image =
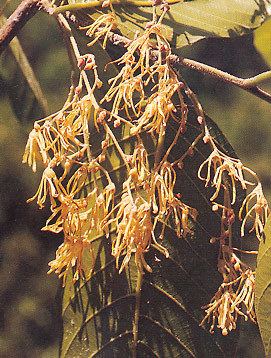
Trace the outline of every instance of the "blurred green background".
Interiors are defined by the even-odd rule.
[[[41,173],[34,174],[26,165],[21,163],[25,144],[35,119],[41,118],[43,114],[36,102],[11,52],[7,50],[0,56],[0,358],[13,357],[57,357],[61,326],[60,312],[61,292],[58,279],[53,275],[47,276],[48,263],[54,256],[55,250],[62,240],[59,236],[40,232],[48,214],[46,209],[40,211],[34,203],[26,205],[26,200],[35,193]],[[189,70],[184,70],[183,74],[188,83],[198,95],[207,114],[217,122],[233,146],[245,165],[257,172],[264,186],[265,192],[270,202],[271,196],[271,187],[270,164],[271,144],[270,105],[242,90]],[[54,111],[60,108],[68,92],[70,80],[70,67],[62,40],[54,21],[44,14],[37,14],[25,27],[19,36],[22,45],[40,82],[48,100],[50,111]],[[252,36],[233,39],[213,39],[201,41],[192,47],[183,49],[183,55],[217,67],[240,77],[249,77],[268,69],[267,59],[271,59],[270,49],[271,31],[269,22],[257,32],[257,44],[263,47],[265,59],[255,50]],[[260,340],[255,338],[257,334],[255,327],[244,326],[243,338],[240,342],[239,357],[263,357]],[[7,17],[17,4],[13,3],[5,7],[4,13]],[[264,87],[271,92],[271,84]],[[247,348],[247,341],[254,342]],[[0,8],[5,4],[0,2]]]

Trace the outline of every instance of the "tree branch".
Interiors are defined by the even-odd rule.
[[[66,5],[59,6],[55,8],[54,13],[57,14],[62,13],[68,11],[75,11],[94,8],[101,7],[102,7],[105,2],[105,0],[93,0],[89,2],[75,3],[73,3]],[[113,5],[138,6],[143,7],[153,7],[155,1],[151,0],[110,0],[110,4]],[[173,4],[178,3],[184,1],[182,0],[167,0],[168,5],[169,4]]]
[[[210,66],[190,59],[179,57],[175,55],[171,55],[171,61],[172,65],[181,65],[198,71],[212,76],[225,82],[233,84],[241,88],[245,89],[249,89],[256,86],[261,83],[271,78],[271,71],[268,71],[247,79],[240,78],[218,69]]]
[[[39,8],[40,7],[39,2],[41,0],[23,0],[17,8],[10,16],[5,24],[0,30],[0,54],[3,52],[10,42],[18,33],[21,29],[27,22],[29,20],[33,17]]]
[[[181,66],[186,67],[211,76],[227,83],[232,84],[247,91],[269,103],[271,103],[271,94],[258,87],[258,84],[270,79],[271,79],[271,71],[268,71],[247,79],[240,78],[232,75],[213,67],[190,59],[179,57],[175,55],[170,55],[170,61],[173,67],[177,68]],[[6,48],[9,43],[32,16],[36,13],[38,9],[43,7],[44,0],[23,0],[22,2],[8,19],[5,25],[0,30],[0,54]],[[108,37],[108,38],[113,44],[126,47],[131,41],[125,37],[111,32]],[[157,54],[157,50],[154,50],[152,54],[153,58],[156,58]],[[49,13],[53,12],[53,9],[49,9]],[[127,4],[130,0],[126,0]],[[174,2],[175,0],[170,0]]]
[[[171,57],[171,63],[173,67],[183,66],[197,71],[202,73],[207,74],[222,81],[236,86],[247,91],[269,103],[271,103],[271,94],[265,91],[256,85],[258,84],[271,79],[271,71],[265,72],[253,77],[245,79],[234,76],[218,69],[202,63],[193,60],[180,57],[173,55]]]
[[[218,79],[224,82],[234,85],[247,91],[267,102],[271,104],[271,94],[258,87],[257,85],[271,79],[271,71],[268,71],[247,79],[240,78],[218,69],[202,63],[175,55],[170,55],[170,62],[173,67],[178,68],[181,66],[189,68]],[[127,47],[132,42],[128,38],[112,32],[108,36],[108,40],[112,43],[117,46]],[[154,61],[157,57],[157,50],[153,50],[151,54]]]

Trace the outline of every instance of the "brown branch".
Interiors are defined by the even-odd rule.
[[[10,42],[18,33],[26,23],[27,23],[29,19],[33,17],[39,8],[40,7],[39,2],[41,0],[23,0],[21,3],[7,20],[5,24],[0,30],[0,54],[3,52]]]
[[[264,80],[270,79],[270,71],[262,73],[259,75],[249,78],[245,79],[234,76],[218,69],[202,63],[193,60],[179,57],[175,55],[171,55],[171,62],[172,66],[183,66],[197,71],[202,73],[207,74],[222,81],[236,86],[249,92],[267,102],[271,104],[271,94],[265,91],[259,87],[254,84]]]
[[[170,55],[170,62],[173,67],[178,68],[181,66],[186,67],[211,76],[222,81],[236,86],[249,92],[267,102],[271,104],[271,94],[265,91],[255,84],[271,79],[271,71],[265,72],[253,77],[245,79],[234,76],[218,69],[202,63],[175,55]],[[108,40],[117,46],[127,47],[132,42],[128,38],[112,32],[108,35]],[[157,57],[157,50],[152,50],[152,58],[154,61]]]
[[[247,91],[269,103],[271,103],[271,94],[258,87],[257,84],[271,78],[271,71],[269,71],[247,79],[240,78],[232,75],[213,67],[190,59],[180,57],[175,55],[170,55],[170,61],[173,67],[178,67],[183,66],[211,76],[227,83],[232,84]],[[0,30],[0,54],[6,48],[9,43],[32,16],[34,16],[38,9],[43,7],[46,11],[50,13],[50,5],[44,6],[46,1],[47,0],[23,0],[22,2],[8,19],[5,25]],[[124,47],[128,46],[131,40],[126,38],[126,37],[113,33],[109,33],[108,38],[113,44]],[[78,22],[67,12],[68,17],[78,26]],[[152,54],[154,60],[157,56],[157,50],[153,50]]]

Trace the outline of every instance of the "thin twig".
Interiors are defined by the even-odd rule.
[[[271,94],[258,87],[258,84],[271,80],[271,71],[267,71],[253,77],[245,79],[237,77],[226,72],[220,70],[211,66],[207,65],[197,61],[185,58],[175,55],[170,55],[169,58],[170,63],[173,67],[178,68],[181,66],[189,68],[202,73],[207,74],[222,81],[236,86],[247,91],[269,103],[271,103]],[[132,41],[121,35],[112,32],[108,34],[108,40],[112,43],[117,46],[127,47]],[[151,54],[154,61],[157,58],[158,52],[157,50],[153,50]]]
[[[15,36],[9,45],[10,49],[20,68],[27,82],[41,108],[43,109],[44,114],[48,114],[49,110],[48,105],[45,94],[43,92],[40,84],[31,66],[18,38]],[[7,20],[7,18],[0,12],[0,27],[4,26]]]
[[[133,326],[133,334],[132,353],[132,357],[135,358],[137,357],[138,334],[138,326],[140,314],[140,309],[141,295],[143,279],[143,275],[142,271],[138,270],[137,277],[137,281],[135,295],[136,300],[135,305],[135,310]]]
[[[222,81],[236,86],[243,89],[268,102],[271,103],[271,95],[262,89],[258,87],[258,84],[271,80],[271,71],[267,71],[246,79],[235,76],[223,71],[213,67],[191,59],[183,58],[180,56],[174,55],[170,55],[169,58],[170,64],[174,67],[179,67],[181,66],[189,68],[205,74],[207,74]],[[113,44],[117,46],[126,47],[130,45],[132,41],[124,36],[115,33],[111,31],[108,35],[108,40]],[[151,54],[154,61],[158,55],[158,50],[152,50]],[[79,26],[78,22],[76,22],[75,18],[69,13],[70,20],[74,21],[77,26]]]
[[[204,73],[221,80],[235,85],[241,88],[246,89],[250,89],[258,85],[258,84],[271,79],[271,71],[267,71],[256,76],[246,79],[240,78],[218,69],[208,65],[190,59],[179,57],[181,56],[171,55],[171,65],[181,65],[198,71]]]
[[[65,41],[70,45],[76,60],[78,61],[78,60],[81,56],[77,43],[74,37],[73,36],[71,29],[67,21],[63,15],[61,14],[56,14],[56,19],[60,27],[63,31],[63,34],[66,40]],[[97,111],[100,108],[95,98],[87,76],[84,70],[82,70],[81,73],[83,79],[88,93],[92,101],[94,107]],[[47,9],[50,13],[51,9],[51,8]]]
[[[40,0],[24,0],[16,9],[7,20],[5,24],[0,30],[0,54],[3,52],[10,42],[18,33],[22,28],[35,14],[40,7]]]
[[[55,14],[60,13],[62,13],[68,11],[75,11],[93,8],[102,7],[105,2],[105,0],[93,0],[89,2],[75,3],[56,7],[54,11]],[[154,3],[153,0],[110,0],[110,4],[113,5],[129,6],[146,7],[153,7]],[[178,3],[184,1],[182,0],[168,0],[167,3],[169,4],[173,4]]]
[[[207,74],[224,82],[234,85],[247,91],[264,100],[269,103],[271,103],[271,94],[265,91],[257,86],[258,84],[266,81],[271,79],[271,71],[267,71],[256,76],[249,78],[245,79],[234,76],[211,66],[189,59],[176,56],[177,55],[172,55],[170,61],[173,66],[184,66],[202,73]]]
[[[237,77],[213,67],[193,60],[174,55],[170,55],[170,62],[173,67],[178,67],[183,66],[211,76],[227,83],[232,84],[247,91],[269,103],[271,103],[271,94],[258,87],[258,84],[271,79],[271,71],[268,71],[247,79]],[[6,48],[9,43],[31,17],[35,14],[38,9],[43,7],[46,0],[24,0],[9,18],[6,23],[0,31],[0,53]],[[123,36],[111,32],[108,34],[108,38],[113,44],[125,47],[129,45],[130,40]],[[157,55],[157,50],[153,50],[152,53],[154,59]],[[53,10],[52,8],[48,12],[52,14]]]

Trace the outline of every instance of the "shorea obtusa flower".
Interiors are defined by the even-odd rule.
[[[203,110],[196,97],[173,67],[171,48],[161,24],[169,5],[156,0],[153,9],[153,21],[149,22],[142,34],[135,34],[134,38],[126,41],[125,52],[120,58],[113,62],[120,72],[109,79],[107,88],[97,76],[100,69],[93,53],[81,54],[69,29],[68,37],[73,47],[79,73],[77,85],[73,84],[65,104],[58,112],[36,122],[29,136],[23,159],[35,172],[39,160],[44,169],[37,192],[29,201],[36,200],[40,208],[44,207],[46,201],[50,202],[51,213],[42,230],[63,234],[63,242],[56,251],[56,257],[49,262],[49,273],[54,272],[62,279],[64,287],[69,274],[74,283],[80,279],[87,279],[91,276],[98,253],[93,242],[103,240],[111,245],[111,253],[119,273],[126,269],[134,258],[140,284],[144,273],[152,271],[152,265],[145,256],[152,248],[169,257],[166,243],[168,228],[173,229],[177,238],[189,240],[198,214],[197,210],[186,204],[182,196],[182,183],[178,182],[174,165],[183,163],[193,152],[200,149],[199,143],[202,139],[208,148],[199,154],[211,153],[198,168],[198,162],[190,157],[191,164],[197,166],[198,178],[213,189],[209,204],[212,209],[211,214],[220,215],[220,234],[210,242],[219,243],[218,256],[218,270],[223,280],[217,292],[205,308],[205,316],[201,323],[211,322],[210,333],[217,327],[226,335],[235,328],[239,316],[255,321],[254,302],[254,291],[255,281],[254,272],[235,255],[232,243],[235,232],[236,209],[238,189],[252,189],[244,201],[239,213],[239,218],[242,222],[241,235],[245,234],[245,226],[251,218],[253,222],[252,229],[260,239],[269,210],[256,174],[242,164],[240,160],[227,155],[218,148],[207,127]],[[103,14],[84,29],[90,40],[89,47],[102,38],[104,47],[118,23],[111,2],[106,0],[101,6],[110,6],[111,13]],[[170,161],[174,147],[180,143],[179,137],[188,147],[178,161]],[[171,143],[165,148],[166,130],[170,121],[179,126]],[[97,88],[105,95],[100,102],[96,100]],[[192,120],[190,106],[198,118],[195,124]],[[161,5],[162,15],[157,19],[157,5]],[[200,192],[207,202],[207,192]],[[187,176],[196,184],[197,178]],[[92,77],[92,86],[88,77]]]
[[[111,118],[118,115],[124,110],[127,117],[132,121],[131,134],[136,134],[145,129],[152,133],[159,133],[164,134],[166,124],[171,116],[176,110],[172,100],[173,95],[177,92],[180,97],[179,87],[180,83],[176,74],[171,67],[169,63],[168,58],[171,53],[170,46],[163,33],[160,24],[156,23],[152,23],[141,36],[137,37],[131,41],[124,55],[114,62],[122,66],[120,72],[113,78],[109,80],[110,87],[108,91],[101,102],[112,102]],[[156,45],[159,48],[157,58],[151,59],[151,52]],[[146,95],[145,91],[153,93],[149,96]]]
[[[151,268],[146,261],[144,257],[149,250],[151,245],[168,257],[169,254],[166,248],[160,244],[156,238],[156,229],[159,222],[161,222],[161,227],[159,237],[161,241],[164,236],[164,230],[170,219],[172,217],[174,221],[178,236],[186,237],[191,231],[189,227],[189,222],[191,219],[195,220],[197,214],[196,210],[186,205],[174,195],[174,188],[176,180],[176,174],[169,162],[163,163],[159,171],[155,171],[151,173],[147,170],[148,166],[146,163],[137,164],[139,158],[144,158],[145,149],[139,144],[136,148],[135,152],[138,156],[132,156],[129,161],[130,165],[133,165],[128,178],[123,185],[124,192],[119,203],[115,205],[112,210],[105,219],[104,225],[102,225],[103,230],[110,225],[114,227],[116,231],[116,235],[113,239],[112,246],[112,255],[116,258],[117,266],[120,272],[127,266],[133,253],[135,256],[135,261],[140,271],[146,270],[151,272]],[[124,255],[121,265],[119,263],[120,257]]]
[[[91,272],[92,268],[91,264],[87,266],[83,264],[83,258],[87,251],[90,255],[91,263],[94,264],[92,245],[91,241],[83,238],[74,233],[71,235],[64,235],[64,241],[59,247],[56,252],[56,258],[49,262],[50,269],[47,273],[55,272],[62,281],[64,287],[66,282],[67,276],[72,268],[73,270],[74,268],[73,279],[74,284],[79,278],[87,277]]]
[[[49,157],[47,153],[47,145],[41,131],[40,125],[37,123],[35,123],[34,128],[30,133],[29,136],[26,146],[22,161],[23,163],[27,163],[30,167],[32,167],[33,172],[36,172],[37,166],[37,159],[42,158],[43,164],[44,164],[48,163],[49,159]]]
[[[87,36],[94,39],[90,42],[88,44],[89,47],[96,43],[100,38],[103,38],[103,48],[107,47],[106,46],[107,41],[109,32],[115,30],[117,27],[117,20],[116,16],[114,12],[108,14],[104,14],[100,16],[90,25],[84,27],[80,27],[81,30],[87,30],[86,33]]]
[[[219,252],[218,266],[218,270],[223,277],[223,281],[215,295],[212,298],[210,303],[203,307],[206,314],[200,325],[204,325],[211,322],[210,331],[213,334],[215,327],[220,328],[223,335],[227,335],[228,333],[236,328],[237,321],[240,316],[246,320],[250,319],[254,324],[256,321],[256,317],[254,308],[255,290],[255,274],[250,267],[236,256],[232,247],[225,243],[226,237],[221,238],[221,240],[225,244],[221,244]]]
[[[91,263],[94,264],[92,249],[92,239],[98,234],[108,234],[107,227],[104,225],[114,198],[115,188],[114,184],[111,182],[99,193],[95,187],[87,196],[79,199],[75,199],[71,197],[61,195],[58,199],[60,204],[52,208],[53,214],[49,217],[43,230],[48,230],[54,232],[59,232],[63,231],[64,237],[64,242],[59,248],[56,253],[56,258],[49,263],[50,267],[49,273],[54,271],[61,277],[63,277],[63,285],[65,285],[66,277],[70,268],[73,267],[75,271],[74,273],[73,280],[76,281],[85,274],[90,273],[92,267],[86,267],[83,262],[83,257],[86,251],[91,254]],[[56,222],[51,223],[52,219]],[[104,226],[102,228],[102,221]]]
[[[263,193],[262,187],[260,181],[255,188],[249,193],[245,199],[239,212],[239,216],[242,221],[241,232],[241,236],[245,236],[245,228],[247,224],[249,225],[251,220],[253,224],[249,231],[251,234],[254,230],[259,241],[263,232],[265,223],[269,215],[270,211],[267,201]],[[243,220],[242,219],[244,211],[245,213]]]
[[[150,193],[152,200],[152,208],[155,215],[155,224],[158,220],[163,223],[162,226],[161,239],[164,235],[164,230],[170,219],[172,217],[175,224],[176,232],[179,237],[186,237],[188,233],[192,232],[189,227],[189,221],[195,221],[197,216],[197,210],[187,205],[180,200],[180,195],[173,194],[176,182],[176,173],[172,166],[169,162],[164,162],[158,170],[153,172],[150,187]]]
[[[32,201],[36,199],[37,199],[37,203],[41,209],[42,208],[43,208],[47,197],[47,193],[49,193],[49,195],[52,199],[53,200],[57,197],[59,193],[59,189],[58,180],[56,174],[52,168],[48,167],[46,167],[44,171],[37,191],[35,195],[26,201],[28,202]]]
[[[161,80],[157,86],[157,90],[149,98],[142,114],[135,123],[135,127],[131,128],[131,134],[135,134],[140,132],[143,128],[151,133],[161,133],[161,136],[165,134],[166,125],[170,117],[172,117],[176,109],[173,103],[172,98],[175,93],[179,88],[180,85],[178,80],[177,82],[174,76],[165,81]]]
[[[88,122],[92,109],[92,103],[86,95],[82,100],[79,100],[77,95],[74,95],[73,100],[64,105],[63,109],[43,120],[35,121],[34,128],[30,133],[23,157],[23,163],[27,163],[33,170],[35,173],[37,166],[36,161],[41,157],[43,164],[51,167],[60,165],[64,159],[78,159],[82,158],[87,147],[87,144],[84,140],[84,131],[86,131],[86,121]]]
[[[198,172],[198,176],[201,180],[205,181],[205,186],[208,186],[210,184],[216,189],[210,200],[213,201],[216,199],[223,188],[225,184],[223,184],[223,175],[227,174],[231,181],[231,189],[232,193],[231,204],[233,205],[236,200],[236,182],[240,183],[243,189],[247,189],[248,185],[254,185],[254,182],[251,182],[245,179],[245,172],[255,177],[255,173],[248,168],[244,166],[240,160],[235,158],[230,157],[225,154],[215,147],[210,155],[200,166]]]
[[[142,272],[144,269],[150,272],[152,271],[150,267],[145,260],[144,256],[150,247],[152,239],[153,223],[152,223],[150,207],[149,203],[139,196],[137,196],[134,200],[131,194],[127,191],[122,195],[120,203],[115,206],[115,213],[114,218],[108,220],[107,225],[112,224],[116,224],[116,237],[113,238],[112,247],[112,254],[116,259],[116,263],[120,273],[128,264],[133,253],[135,256],[135,262],[138,268]],[[124,255],[120,268],[119,263],[121,255]]]
[[[239,159],[232,158],[226,155],[216,147],[214,147],[213,151],[207,159],[200,165],[198,172],[198,177],[205,182],[205,186],[211,185],[215,190],[210,199],[212,203],[220,194],[229,190],[231,191],[231,205],[234,205],[236,201],[237,189],[236,190],[237,183],[241,184],[242,189],[247,190],[251,190],[251,187],[254,187],[244,200],[239,212],[239,218],[242,222],[241,229],[241,237],[245,236],[245,226],[249,223],[250,219],[253,223],[250,233],[254,231],[259,241],[264,229],[264,225],[270,212],[267,201],[263,194],[262,187],[256,174],[251,170],[243,165]],[[225,206],[216,203],[213,207],[214,209]],[[230,184],[226,184],[225,180],[225,176],[230,179]],[[253,179],[247,181],[246,175]]]
[[[254,309],[255,287],[255,275],[250,268],[243,272],[234,280],[230,282],[223,282],[209,304],[203,307],[206,314],[201,323],[202,327],[206,322],[211,323],[211,325],[209,330],[213,335],[215,327],[220,328],[223,335],[227,335],[228,333],[236,328],[237,321],[239,316],[244,317],[245,321],[249,319],[254,322],[256,322],[256,317]]]

